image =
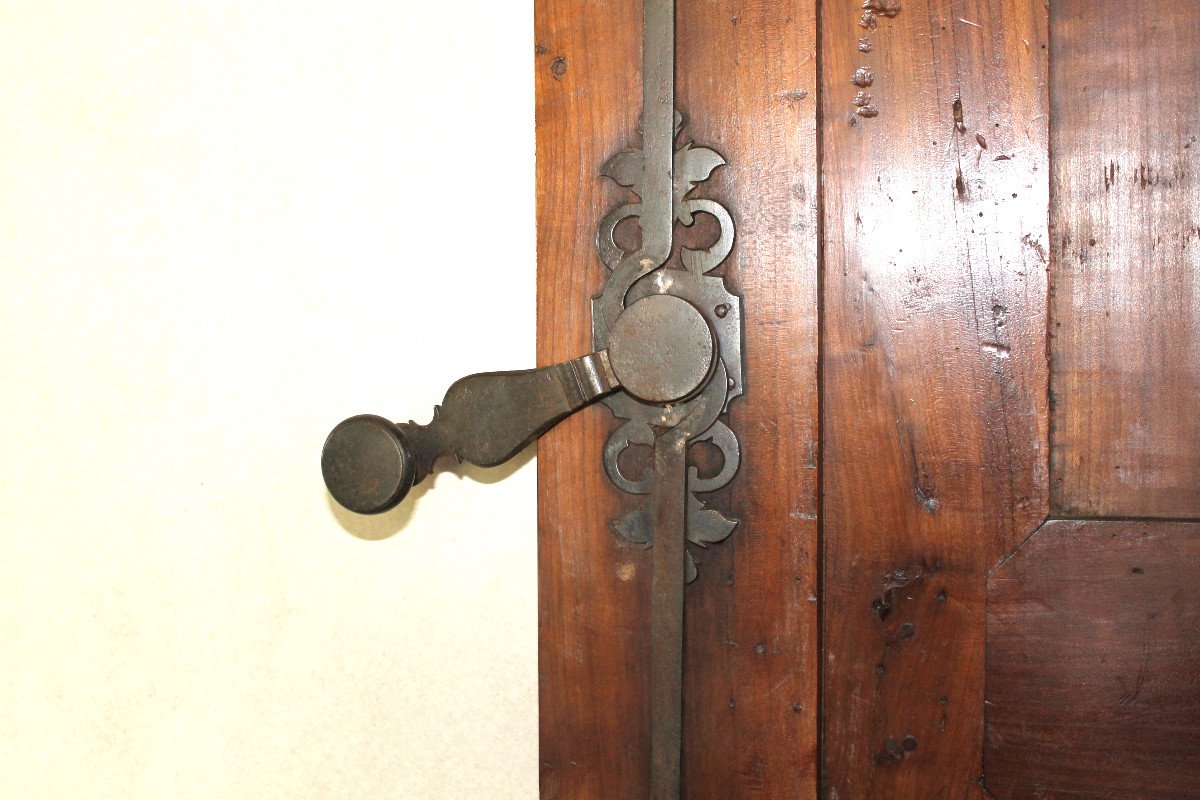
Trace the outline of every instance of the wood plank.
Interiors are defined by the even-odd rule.
[[[817,794],[818,632],[817,585],[817,213],[815,4],[812,0],[748,3],[737,0],[679,3],[678,100],[690,120],[683,137],[715,148],[729,160],[698,193],[726,204],[737,223],[737,243],[725,274],[744,300],[747,394],[733,404],[730,424],[742,441],[741,471],[716,503],[742,519],[730,540],[706,550],[698,581],[688,589],[685,706],[685,797],[700,800],[740,798],[814,799]]]
[[[1043,0],[935,0],[925,4],[874,3],[877,29],[864,29],[862,4],[826,4],[822,17],[823,355],[824,702],[823,757],[827,798],[955,798],[979,796],[982,771],[985,577],[988,569],[1039,525],[1048,508],[1046,315],[1047,169],[1046,138],[1047,13]]]
[[[990,577],[988,585],[987,674],[987,786],[999,800],[1042,797],[1142,798],[1146,800],[1179,800],[1196,797],[1200,771],[1200,597],[1194,589],[1196,565],[1200,563],[1200,524],[1055,521],[1044,526]]]
[[[1057,0],[1052,5],[1052,259],[1053,504],[1058,512],[1073,516],[1200,517],[1200,414],[1196,413],[1200,376],[1200,139],[1195,110],[1200,103],[1200,6],[1189,1]]]
[[[737,224],[737,239],[725,271],[746,302],[747,396],[735,402],[730,423],[742,442],[742,467],[730,487],[710,498],[742,521],[731,539],[704,552],[698,582],[688,587],[684,736],[684,786],[687,798],[814,798],[816,794],[817,637],[816,574],[816,286],[815,5],[807,1],[742,7],[723,1],[678,7],[679,106],[690,118],[684,137],[718,150],[729,161],[696,193],[727,205]],[[601,466],[600,447],[614,423],[606,410],[594,408],[562,424],[539,444],[540,671],[542,798],[645,798],[648,785],[648,553],[619,543],[607,523],[631,502],[610,486]],[[579,0],[539,0],[536,7],[538,133],[538,358],[542,364],[577,355],[588,347],[590,324],[588,301],[606,277],[594,251],[595,223],[625,195],[597,175],[601,163],[618,149],[635,143],[640,89],[640,3],[633,0],[601,4]],[[695,232],[676,231],[692,247],[712,230],[702,219]]]
[[[541,798],[644,798],[649,770],[647,685],[650,558],[647,551],[620,542],[607,528],[623,502],[602,469],[601,448],[613,421],[607,409],[595,406],[568,419],[540,440],[538,447],[539,668]],[[537,212],[537,358],[540,365],[558,362],[591,350],[590,296],[598,294],[606,275],[594,246],[596,224],[624,195],[618,186],[599,177],[599,167],[609,156],[631,143],[640,110],[641,2],[624,0],[600,4],[576,0],[537,0],[535,4],[535,49]]]

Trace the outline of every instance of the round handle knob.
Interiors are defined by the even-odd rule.
[[[361,514],[378,514],[392,509],[402,501],[415,482],[416,470],[412,451],[400,428],[389,420],[373,415],[360,415],[344,420],[332,430],[323,447],[321,462],[323,478],[329,492],[340,505],[353,512]]]
[[[717,351],[716,340],[708,323],[696,307],[684,299],[669,295],[651,295],[630,304],[617,319],[610,335],[609,356],[612,369],[624,389],[633,396],[648,403],[671,404],[689,397],[704,387],[713,372]]]

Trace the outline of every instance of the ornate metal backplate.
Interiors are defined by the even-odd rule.
[[[665,264],[648,271],[646,263],[629,261],[638,253],[623,250],[616,240],[617,225],[632,219],[640,221],[643,211],[643,150],[634,148],[623,149],[604,164],[600,173],[632,191],[640,200],[615,207],[599,224],[596,242],[601,260],[611,272],[604,293],[593,301],[593,345],[598,351],[609,346],[609,324],[627,305],[652,294],[665,294],[683,298],[700,310],[716,335],[719,356],[718,373],[699,396],[679,405],[665,406],[646,404],[625,393],[614,394],[603,401],[623,423],[611,433],[604,447],[604,466],[612,482],[628,494],[648,496],[655,476],[648,470],[636,478],[625,475],[619,463],[621,452],[634,445],[652,446],[656,428],[672,428],[684,422],[694,432],[688,443],[708,442],[720,450],[724,461],[717,475],[701,477],[696,467],[689,468],[687,483],[686,539],[701,548],[728,538],[738,521],[701,501],[697,495],[718,490],[732,481],[741,460],[738,439],[732,430],[718,418],[743,391],[743,378],[741,298],[729,292],[722,277],[707,274],[719,268],[730,254],[734,241],[734,222],[726,208],[714,200],[689,195],[727,161],[715,151],[686,140],[674,150],[674,176],[671,203],[674,222],[690,228],[701,213],[711,215],[719,226],[716,241],[704,250],[680,246]],[[652,509],[644,499],[633,509],[612,523],[613,530],[626,541],[648,545],[653,543]],[[697,560],[691,551],[687,556],[687,581],[697,577]],[[680,137],[684,122],[682,114],[674,112],[674,141]]]

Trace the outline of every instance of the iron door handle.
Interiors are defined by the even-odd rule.
[[[347,418],[332,430],[323,446],[321,466],[326,487],[339,505],[359,514],[380,514],[401,503],[411,488],[436,470],[438,460],[446,454],[482,467],[496,466],[510,459],[564,418],[603,397],[622,389],[641,402],[665,406],[684,401],[702,390],[713,374],[716,357],[716,338],[705,317],[690,302],[668,294],[653,294],[632,304],[618,316],[608,347],[576,359],[540,369],[472,374],[453,383],[429,424],[397,423],[369,413]]]

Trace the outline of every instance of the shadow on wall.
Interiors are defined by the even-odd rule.
[[[509,461],[497,467],[485,468],[466,463],[455,463],[451,460],[450,467],[439,470],[412,489],[402,503],[389,511],[378,515],[361,515],[348,511],[340,505],[326,492],[326,501],[338,524],[346,531],[357,538],[370,541],[377,541],[389,538],[404,530],[412,518],[421,499],[434,486],[434,482],[442,475],[453,475],[461,479],[465,478],[477,483],[491,484],[503,481],[532,460],[536,452],[536,445],[531,445]]]

